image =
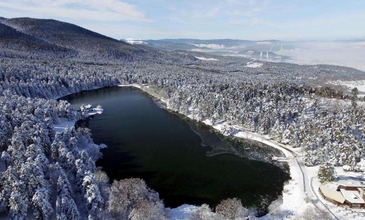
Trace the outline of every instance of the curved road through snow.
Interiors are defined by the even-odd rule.
[[[300,171],[301,175],[299,175],[303,186],[302,190],[304,194],[310,198],[311,202],[320,212],[324,213],[328,213],[335,219],[340,220],[336,216],[321,200],[314,189],[313,190],[312,184],[313,176],[310,181],[305,167],[298,154],[291,149],[284,145],[268,139],[261,135],[249,132],[242,132],[246,135],[239,134],[235,136],[241,137],[245,136],[244,138],[252,139],[273,147],[278,149],[282,151],[288,159],[292,158],[295,162],[296,166]],[[295,167],[292,168],[295,170]]]
[[[297,164],[301,172],[302,176],[303,187],[303,191],[305,195],[311,198],[311,203],[321,212],[326,212],[330,213],[333,218],[339,220],[333,212],[321,201],[312,185],[313,177],[309,181],[308,177],[308,173],[307,175],[306,169],[301,160],[298,161],[297,154],[291,150],[286,147],[282,146],[285,149],[292,153]],[[318,204],[322,205],[322,207],[321,208]]]

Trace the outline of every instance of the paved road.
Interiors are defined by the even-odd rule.
[[[309,180],[307,175],[306,170],[302,162],[296,158],[295,159],[296,163],[297,162],[300,169],[302,175],[303,185],[303,192],[310,198],[312,203],[320,212],[325,213],[327,212],[328,213],[335,219],[339,220],[333,212],[323,203],[319,197],[321,195],[317,195],[317,190],[314,189],[312,184],[313,178],[313,177]]]
[[[294,157],[294,159],[298,166],[300,170],[302,178],[301,177],[303,184],[303,190],[304,194],[308,196],[312,203],[320,212],[324,213],[328,213],[335,219],[339,220],[333,212],[323,203],[319,197],[321,195],[317,195],[316,190],[312,187],[313,176],[310,181],[307,174],[306,169],[302,161],[298,158],[298,154],[284,145],[283,144],[279,144],[281,147],[289,151]]]
[[[277,146],[290,152],[301,173],[301,177],[303,184],[303,189],[302,189],[305,195],[309,198],[311,202],[321,213],[328,214],[333,217],[333,219],[339,220],[331,210],[319,199],[319,195],[317,195],[316,191],[312,186],[312,181],[313,177],[310,181],[307,174],[306,169],[298,154],[291,149],[286,146],[286,145],[278,143],[269,139],[267,139],[263,137],[254,139],[254,140],[260,141],[265,144],[269,144],[265,142],[267,142],[271,143],[270,146],[276,145]],[[256,134],[251,134],[253,135],[260,136]],[[249,138],[251,137],[247,137],[245,138]]]

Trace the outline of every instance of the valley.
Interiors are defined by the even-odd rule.
[[[54,20],[17,18],[0,20],[0,113],[1,156],[0,209],[1,217],[24,218],[30,217],[47,219],[64,218],[71,219],[126,218],[130,216],[145,216],[152,212],[155,219],[167,219],[171,211],[165,207],[157,192],[150,189],[142,179],[109,180],[108,176],[94,164],[102,155],[101,151],[106,145],[94,143],[91,134],[95,131],[83,128],[66,127],[62,130],[54,127],[87,118],[87,114],[72,107],[69,102],[55,99],[66,95],[121,85],[136,85],[148,93],[164,102],[169,110],[210,125],[226,136],[253,139],[286,147],[295,153],[287,158],[292,179],[284,186],[283,197],[268,207],[269,214],[261,218],[280,218],[284,215],[291,219],[310,213],[313,218],[321,218],[323,213],[331,218],[325,207],[317,207],[316,187],[311,187],[314,193],[306,195],[298,184],[309,186],[307,181],[318,181],[316,174],[320,166],[327,163],[336,169],[345,170],[342,177],[351,176],[365,171],[364,129],[365,119],[364,100],[357,89],[342,86],[365,80],[365,73],[357,69],[332,65],[303,65],[275,62],[250,57],[222,56],[186,50],[163,50],[143,45],[133,45],[101,35],[75,25]],[[223,217],[204,204],[200,204],[191,215],[203,212],[218,219]],[[262,216],[260,209],[246,209],[240,203],[239,207],[245,217]],[[298,203],[290,205],[291,195],[300,195],[297,199]],[[301,173],[293,163],[298,163],[308,175]],[[196,42],[197,47],[214,42]],[[122,202],[134,204],[131,206],[117,206]],[[359,211],[350,215],[363,216],[363,212]],[[137,190],[138,194],[132,194],[133,190]],[[258,57],[262,54],[254,52]]]

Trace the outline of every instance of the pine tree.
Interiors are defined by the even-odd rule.
[[[81,219],[81,217],[78,209],[73,199],[65,194],[62,194],[57,196],[56,205],[56,216],[58,220],[77,220]]]
[[[34,195],[31,200],[32,204],[34,208],[33,211],[33,215],[38,219],[49,219],[49,218],[53,212],[53,209],[51,204],[50,203],[50,197],[48,189],[44,187],[39,187],[36,191]]]
[[[67,220],[70,219],[74,220],[82,218],[80,216],[80,214],[78,208],[74,200],[74,193],[73,188],[67,176],[61,166],[57,163],[56,162],[56,167],[58,171],[59,175],[57,182],[57,192],[56,209],[56,213],[57,219]]]
[[[327,162],[326,163],[320,166],[318,172],[318,177],[321,183],[332,181],[334,181],[336,176],[335,170],[333,165]]]
[[[28,200],[25,195],[27,195],[23,186],[23,182],[18,181],[20,182],[16,182],[12,183],[13,185],[12,191],[10,195],[9,202],[9,214],[12,219],[26,219],[28,206]]]
[[[88,172],[84,178],[83,181],[82,185],[84,189],[85,193],[84,192],[84,197],[86,201],[86,205],[88,210],[88,219],[98,219],[99,214],[102,213],[102,210],[104,206],[104,202],[97,184],[95,182],[94,174]]]

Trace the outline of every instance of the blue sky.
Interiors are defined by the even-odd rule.
[[[97,0],[0,0],[0,16],[8,18],[20,17],[49,18],[73,23],[92,30],[117,39],[128,38],[151,39],[178,38],[218,39],[225,38],[255,40],[275,39],[282,40],[329,40],[365,38],[365,1],[361,0],[222,0]]]

